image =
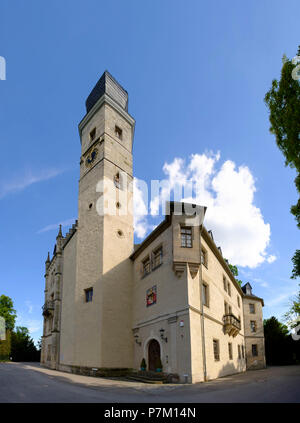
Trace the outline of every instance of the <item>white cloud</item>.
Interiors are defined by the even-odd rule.
[[[264,288],[268,288],[269,287],[269,283],[264,280],[260,278],[252,278],[252,280],[262,287]]]
[[[147,215],[147,198],[145,198],[145,189],[144,191],[145,186],[143,186],[143,182],[135,177],[133,182],[134,202],[134,229],[138,238],[143,238],[149,228],[149,227],[146,215]]]
[[[25,303],[28,309],[28,313],[31,314],[32,314],[33,310],[33,306],[30,301],[25,301]]]
[[[57,176],[66,170],[60,169],[51,168],[49,169],[44,169],[38,172],[34,172],[29,170],[22,175],[18,177],[2,183],[0,186],[0,199],[4,198],[8,194],[24,190],[31,185],[43,181],[48,180]]]
[[[269,263],[273,263],[276,259],[277,261],[277,257],[275,255],[271,255],[267,258],[267,262]]]
[[[20,326],[27,327],[30,333],[31,334],[29,335],[34,334],[41,332],[43,327],[43,322],[42,318],[40,319],[33,319],[25,317],[21,314],[19,315],[18,316],[16,322],[16,326]]]
[[[75,223],[76,218],[72,218],[70,219],[69,219],[52,224],[50,224],[41,229],[37,232],[38,234],[46,232],[52,230],[58,230],[60,225],[63,227],[69,226]]]
[[[216,165],[220,158],[220,153],[206,152],[202,154],[193,154],[188,164],[181,158],[175,158],[173,162],[164,164],[163,170],[167,177],[167,183],[160,193],[150,203],[151,214],[157,213],[160,203],[170,198],[170,191],[175,192],[176,186],[182,184],[185,190],[192,181],[195,186],[192,195],[182,195],[185,201],[194,202],[207,207],[204,225],[213,231],[215,242],[221,246],[224,255],[230,262],[239,266],[246,266],[254,268],[266,261],[270,263],[276,259],[274,255],[268,256],[266,249],[270,241],[270,225],[264,221],[261,211],[254,203],[254,194],[256,190],[254,177],[248,167],[244,165],[237,167],[233,161],[227,160],[216,170]]]
[[[266,301],[266,306],[270,307],[271,306],[276,306],[280,304],[290,298],[298,292],[296,291],[291,291],[293,292],[284,293],[271,298],[267,300]],[[287,306],[287,303],[286,304]]]

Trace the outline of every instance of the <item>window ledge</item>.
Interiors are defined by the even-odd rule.
[[[141,276],[141,279],[143,279],[147,277],[147,276],[151,274],[151,270],[150,272],[146,273]]]
[[[159,264],[152,268],[152,272],[153,271],[157,269],[163,265],[163,262]]]

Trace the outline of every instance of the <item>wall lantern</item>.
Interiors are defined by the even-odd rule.
[[[165,330],[164,329],[160,329],[160,333],[161,339],[165,341],[167,344],[168,340],[167,342],[167,337],[164,337],[164,334]]]
[[[141,345],[143,343],[138,340],[139,336],[137,334],[133,337],[135,338],[135,341],[140,347]]]

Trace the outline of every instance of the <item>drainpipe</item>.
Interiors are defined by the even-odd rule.
[[[201,249],[201,233],[202,235],[203,223],[200,227],[200,240],[199,244],[200,248],[200,267],[199,272],[200,286],[200,301],[201,319],[201,323],[202,343],[202,347],[203,365],[203,369],[204,381],[207,381],[206,357],[205,340],[204,316],[203,300],[202,275],[202,270]]]

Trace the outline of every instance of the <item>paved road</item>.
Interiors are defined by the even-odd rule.
[[[106,402],[130,402],[134,403],[145,402],[149,403],[166,402],[195,402],[199,403],[206,402],[293,402],[300,402],[300,366],[289,366],[273,367],[257,371],[253,371],[208,382],[191,385],[152,385],[116,380],[75,375],[41,368],[39,364],[25,363],[0,363],[0,402],[20,402],[24,403],[43,402],[65,402],[80,403],[95,402],[99,403]]]

